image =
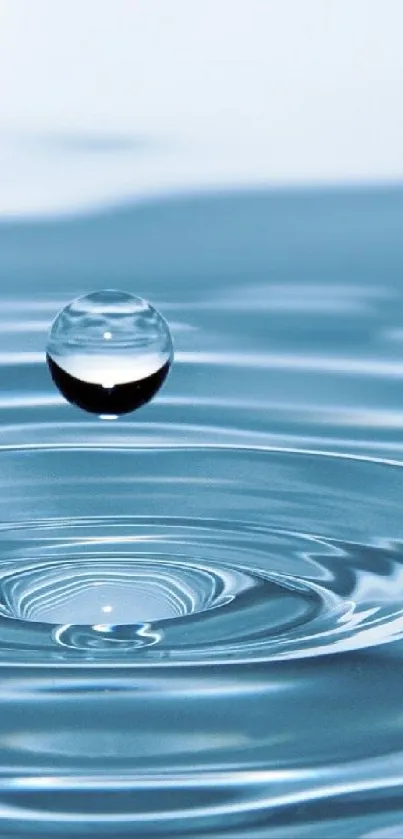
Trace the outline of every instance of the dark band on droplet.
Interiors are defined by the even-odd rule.
[[[158,370],[150,376],[136,381],[132,381],[106,388],[99,384],[89,383],[75,377],[64,371],[47,353],[46,358],[52,379],[62,394],[69,402],[86,411],[94,414],[119,415],[133,411],[150,401],[162,385],[169,371],[171,364],[170,359]]]

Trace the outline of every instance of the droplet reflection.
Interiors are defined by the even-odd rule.
[[[173,357],[172,339],[168,325],[160,313],[146,301],[125,292],[104,289],[76,299],[59,313],[52,325],[47,346],[47,361],[53,381],[66,399],[84,410],[109,418],[135,410],[151,400],[163,383],[168,373]]]

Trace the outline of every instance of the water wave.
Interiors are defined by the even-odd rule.
[[[402,785],[403,527],[401,503],[403,489],[401,303],[400,193],[374,195],[268,199],[236,198],[123,210],[89,218],[5,225],[0,231],[6,267],[18,264],[20,283],[3,295],[0,315],[0,833],[5,836],[135,836],[230,837],[234,839],[358,838],[393,839],[403,835]],[[167,384],[149,407],[114,423],[90,418],[64,402],[49,379],[44,357],[45,336],[54,316],[72,297],[111,283],[150,299],[173,324],[177,360]],[[290,251],[288,218],[298,219]],[[133,277],[142,275],[146,287],[133,288]],[[54,269],[64,293],[55,293]],[[134,271],[134,253],[144,273]],[[93,241],[100,245],[93,265]],[[154,247],[160,230],[161,253]],[[239,242],[232,236],[236,218]]]

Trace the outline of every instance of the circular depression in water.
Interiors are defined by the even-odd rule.
[[[69,623],[82,625],[137,624],[144,622],[178,619],[222,605],[231,597],[231,587],[239,583],[241,575],[225,578],[219,576],[213,569],[193,567],[189,564],[144,558],[136,554],[131,561],[117,556],[106,559],[101,552],[96,556],[79,555],[72,559],[49,560],[46,564],[30,564],[3,576],[0,585],[1,597],[0,614],[8,618],[44,623]]]

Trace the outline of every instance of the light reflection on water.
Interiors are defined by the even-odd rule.
[[[402,191],[360,191],[214,195],[117,208],[81,217],[5,222],[0,226],[0,665],[3,671],[0,692],[0,833],[9,836],[162,836],[288,839],[299,837],[403,837],[401,786],[403,766],[402,690],[403,582],[401,333],[403,293]],[[52,386],[44,359],[45,334],[57,311],[76,295],[103,287],[120,287],[151,300],[171,323],[176,347],[175,365],[167,383],[152,404],[116,423],[92,419],[65,403]]]

